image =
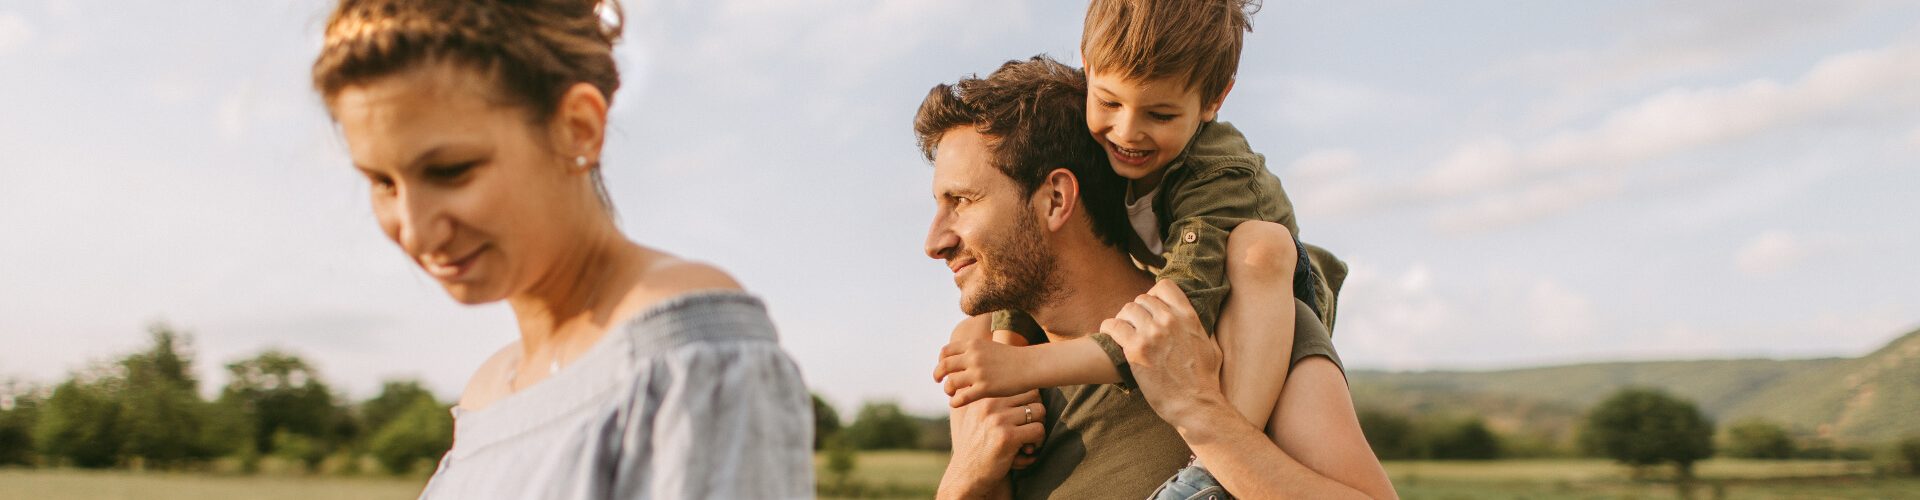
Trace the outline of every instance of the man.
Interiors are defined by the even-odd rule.
[[[1393,497],[1392,488],[1361,435],[1339,368],[1329,357],[1309,357],[1295,364],[1273,424],[1283,439],[1277,448],[1225,403],[1217,385],[1219,354],[1201,332],[1185,296],[1170,285],[1155,286],[1151,275],[1136,268],[1123,250],[1131,233],[1119,197],[1124,190],[1084,126],[1085,79],[1076,71],[1042,57],[1007,64],[989,76],[934,87],[916,116],[915,126],[922,150],[935,165],[934,194],[938,207],[926,244],[928,256],[948,262],[960,290],[962,311],[975,316],[955,328],[955,339],[985,336],[985,313],[1003,309],[1026,310],[1043,329],[1054,342],[1105,332],[1123,347],[1140,391],[1107,384],[1068,387],[973,403],[952,411],[954,455],[939,487],[941,498],[1143,498],[1188,460],[1189,448],[1228,488],[1243,497],[1266,498],[1284,493],[1313,497]]]

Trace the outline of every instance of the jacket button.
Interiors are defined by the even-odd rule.
[[[1191,243],[1197,241],[1197,236],[1196,232],[1192,231],[1186,231],[1182,237],[1184,242]]]

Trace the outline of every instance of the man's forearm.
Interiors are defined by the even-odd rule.
[[[1011,483],[1006,479],[980,478],[956,467],[949,466],[940,483],[935,497],[940,500],[999,500],[1011,498]]]
[[[1344,498],[1367,499],[1368,495],[1310,469],[1274,445],[1264,433],[1254,428],[1231,406],[1223,400],[1197,403],[1182,410],[1175,427],[1183,439],[1205,467],[1234,495],[1241,498],[1278,498],[1284,495],[1311,498]]]

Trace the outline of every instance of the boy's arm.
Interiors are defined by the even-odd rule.
[[[1109,338],[1102,342],[1091,337],[1020,347],[1013,346],[987,339],[969,338],[956,340],[943,348],[933,376],[950,396],[950,406],[958,408],[979,399],[1006,397],[1041,388],[1089,384],[1121,383],[1123,366],[1116,366],[1116,359],[1124,363],[1124,354]],[[1106,334],[1094,334],[1104,339]]]
[[[1249,165],[1218,165],[1194,174],[1176,185],[1165,186],[1167,225],[1165,229],[1164,254],[1165,262],[1155,277],[1173,282],[1187,295],[1206,332],[1214,332],[1220,312],[1231,289],[1226,278],[1227,237],[1240,223],[1251,220],[1264,220],[1285,223],[1292,220],[1292,210],[1274,177]]]

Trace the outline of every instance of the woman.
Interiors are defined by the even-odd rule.
[[[469,305],[506,300],[516,315],[520,338],[481,364],[455,407],[455,441],[422,494],[423,498],[784,498],[812,496],[810,399],[792,360],[780,349],[763,305],[721,271],[630,242],[617,230],[599,173],[608,104],[620,81],[610,51],[620,32],[618,4],[584,0],[343,0],[331,15],[314,72],[314,83],[347,141],[355,167],[370,181],[373,211],[383,232],[456,300]]]

